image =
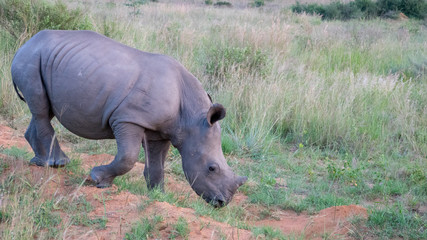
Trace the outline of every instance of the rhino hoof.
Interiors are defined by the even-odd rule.
[[[43,166],[56,167],[54,168],[61,167],[62,167],[69,163],[71,161],[67,158],[65,158],[54,160],[55,159],[44,160],[38,157],[34,157],[30,160],[30,164],[32,165]]]
[[[97,166],[99,167],[94,167],[91,171],[90,176],[92,180],[96,185],[99,188],[106,188],[111,186],[114,179],[114,177],[105,177],[105,172],[102,168],[104,167],[102,166]]]
[[[64,159],[60,159],[56,160],[50,159],[47,164],[48,166],[57,168],[58,167],[63,167],[70,162],[70,159],[66,158],[62,158]]]
[[[46,165],[46,161],[41,159],[37,157],[33,157],[30,161],[30,165],[44,166]]]

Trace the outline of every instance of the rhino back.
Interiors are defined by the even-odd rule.
[[[200,114],[205,114],[209,108],[211,103],[200,82],[180,64],[172,58],[163,55],[147,53],[124,45],[91,31],[57,31],[45,30],[37,34],[25,44],[17,53],[13,64],[14,72],[27,72],[26,74],[15,74],[26,76],[36,71],[28,72],[29,67],[37,70],[40,75],[54,114],[65,127],[76,134],[87,138],[98,139],[114,137],[111,126],[119,122],[131,122],[153,131],[170,132],[164,135],[173,135],[176,128],[191,121],[199,119]],[[21,89],[27,84],[31,85],[30,81],[25,81],[17,86]],[[23,77],[18,77],[16,81],[22,81]]]
[[[40,36],[40,40],[44,47],[40,51],[41,70],[42,78],[55,115],[61,123],[71,131],[81,136],[89,138],[109,138],[113,137],[108,120],[112,113],[123,100],[138,79],[139,69],[135,58],[137,54],[135,50],[93,32],[87,31],[50,31]]]
[[[179,98],[178,93],[179,84],[173,82],[173,77],[168,65],[165,61],[152,61],[163,56],[143,52],[129,47],[91,31],[52,31],[46,30],[37,34],[18,52],[17,56],[22,63],[25,55],[38,55],[40,63],[40,74],[54,114],[65,127],[76,134],[88,138],[96,139],[105,138],[113,138],[111,127],[111,116],[121,105],[121,111],[131,118],[144,119],[154,115],[152,111],[159,111],[159,103],[170,103]],[[122,104],[129,95],[142,104],[137,108],[130,109],[126,105]],[[174,113],[165,113],[168,109],[156,113],[157,117],[151,117],[154,122],[165,116],[172,116]],[[172,88],[159,96],[165,86]],[[169,77],[167,81],[157,74],[163,74]],[[131,94],[132,90],[137,84],[138,88]],[[152,63],[163,63],[163,67]],[[120,121],[128,121],[121,116]],[[172,100],[160,99],[165,97]],[[33,59],[28,59],[27,61],[36,61]],[[158,77],[164,79],[159,82]]]

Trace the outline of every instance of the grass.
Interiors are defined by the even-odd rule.
[[[106,217],[90,218],[88,214],[93,210],[91,203],[86,200],[85,196],[80,196],[69,201],[61,201],[59,204],[59,208],[66,212],[70,217],[70,221],[72,225],[83,226],[90,227],[96,229],[105,229],[107,221]]]
[[[427,31],[423,22],[416,20],[398,21],[381,19],[338,21],[322,21],[319,16],[298,15],[285,8],[270,8],[267,0],[263,9],[241,8],[217,8],[195,5],[177,5],[173,3],[152,3],[137,7],[141,14],[129,14],[133,10],[123,5],[89,2],[84,5],[93,29],[126,44],[146,51],[164,53],[177,59],[197,77],[216,101],[227,107],[227,116],[222,122],[222,146],[230,164],[237,173],[248,176],[250,181],[239,189],[249,197],[250,204],[270,208],[289,209],[313,213],[327,207],[343,204],[360,204],[370,209],[367,228],[357,234],[385,238],[402,237],[423,238],[427,214],[418,207],[427,205],[427,108],[426,47]],[[197,214],[209,216],[216,220],[231,223],[238,218],[234,226],[246,228],[244,210],[236,208],[213,209],[201,201],[193,201],[179,193],[147,192],[144,180],[126,174],[113,182],[122,190],[148,196],[152,199],[195,209]],[[3,56],[0,60],[0,113],[13,124],[23,129],[30,118],[25,105],[18,100],[11,84],[10,63],[19,43],[4,29],[0,28],[0,50]],[[57,124],[55,128],[62,139],[72,142],[77,152],[116,154],[114,141],[87,141],[73,136]],[[177,150],[171,150],[166,166],[167,173],[184,180]],[[8,224],[19,213],[13,212],[25,206],[14,205],[10,210],[1,209],[1,219]],[[27,155],[15,149],[2,149],[2,153],[15,157],[29,159]],[[266,229],[253,230],[261,235],[275,237],[274,230]],[[80,184],[84,172],[76,174],[74,184]],[[30,225],[27,237],[42,225]],[[9,180],[22,182],[19,188],[25,188],[25,181],[14,177]],[[86,217],[78,215],[76,221],[84,225]],[[3,172],[10,166],[10,161],[0,165]],[[83,7],[80,3],[72,2],[71,7]],[[141,226],[153,224],[147,219]],[[141,230],[143,236],[155,236]],[[77,172],[79,163],[70,168]],[[14,189],[15,193],[29,189]]]
[[[372,227],[374,233],[379,236],[383,238],[391,238],[395,236],[408,239],[424,239],[427,237],[427,233],[426,229],[427,225],[425,220],[417,214],[411,213],[400,204],[396,202],[396,204],[382,208],[374,208],[371,210],[367,224],[368,226]]]
[[[264,226],[262,227],[255,227],[252,231],[257,238],[259,237],[263,239],[267,239],[270,240],[275,239],[282,240],[289,239],[285,237],[282,232],[278,230],[268,226]]]
[[[182,238],[183,239],[188,239],[188,238],[190,231],[188,223],[183,217],[179,217],[176,223],[173,227],[174,229],[172,233],[169,237],[169,239],[175,239],[178,237]]]
[[[154,216],[150,218],[144,218],[139,222],[135,224],[130,233],[126,233],[125,238],[126,240],[139,239],[150,239],[153,237],[157,236],[157,232],[156,225],[164,219],[160,216]]]
[[[27,151],[23,149],[19,148],[15,146],[11,146],[13,147],[1,149],[0,152],[11,157],[18,159],[30,159],[31,154]]]
[[[40,169],[40,173],[32,173],[27,164],[30,158],[30,154],[25,150],[19,148],[14,147],[0,151],[5,155],[0,158],[0,166],[4,166],[0,183],[1,202],[6,203],[0,206],[0,222],[2,225],[0,232],[1,239],[28,239],[32,238],[45,239],[54,239],[59,238],[72,225],[84,226],[96,229],[105,229],[107,221],[106,217],[91,218],[88,214],[93,210],[92,205],[88,202],[84,196],[73,197],[74,195],[66,196],[53,194],[51,197],[46,197],[46,192],[53,187],[49,183],[56,182],[60,182],[59,174],[62,174],[70,178],[64,183],[69,186],[73,185],[77,187],[81,184],[84,178],[82,174],[83,171],[78,160],[72,160],[66,168],[57,170],[59,173],[54,173],[51,168]]]
[[[0,185],[0,190],[2,194],[2,200],[8,203],[1,206],[2,224],[7,228],[2,228],[0,235],[2,239],[28,239],[36,236],[41,239],[55,238],[59,235],[61,227],[61,217],[55,210],[55,201],[52,199],[44,199],[40,197],[41,192],[46,187],[45,182],[33,182],[27,170],[11,166],[16,166],[15,162],[17,158],[8,156],[0,159],[1,165],[9,165],[8,172],[2,174]],[[17,152],[16,148],[15,150],[10,152]],[[8,198],[3,198],[4,194]],[[20,152],[25,152],[21,150]]]

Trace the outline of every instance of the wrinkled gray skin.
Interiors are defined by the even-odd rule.
[[[33,115],[25,136],[36,156],[30,162],[40,166],[62,166],[68,163],[69,159],[60,148],[50,121],[54,116],[69,130],[79,136],[91,139],[116,139],[118,152],[111,164],[94,167],[89,174],[98,187],[109,187],[116,176],[123,175],[133,168],[142,145],[145,149],[147,162],[144,172],[148,188],[163,187],[164,181],[164,161],[171,143],[178,149],[182,157],[183,169],[192,188],[208,202],[216,206],[224,206],[230,201],[237,188],[246,181],[246,177],[237,177],[227,164],[222,152],[219,121],[225,116],[225,110],[221,104],[213,104],[197,79],[175,60],[167,56],[143,52],[124,45],[91,31],[54,31],[46,30],[38,33],[21,47],[16,54],[12,63],[12,76],[14,84],[22,93]]]

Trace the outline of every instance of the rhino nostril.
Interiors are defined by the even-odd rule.
[[[220,197],[215,197],[212,203],[214,207],[222,207],[226,205],[226,202],[222,196],[218,196]]]

